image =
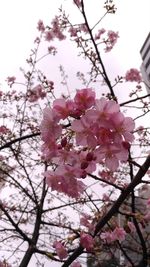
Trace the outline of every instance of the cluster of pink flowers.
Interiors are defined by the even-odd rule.
[[[41,98],[42,100],[46,95],[46,93],[42,85],[39,84],[32,89],[28,91],[28,101],[30,102],[34,102]]]
[[[107,52],[111,51],[114,46],[116,43],[119,37],[118,32],[110,31],[108,31],[107,36],[108,34],[108,38],[106,42],[105,52]]]
[[[0,125],[0,134],[6,134],[10,131],[9,130],[6,126],[2,125],[1,127]]]
[[[116,43],[119,37],[118,32],[115,32],[110,30],[106,32],[106,31],[103,27],[102,29],[98,30],[98,33],[96,33],[95,38],[96,41],[101,39],[101,43],[104,43],[105,45],[105,52],[107,52],[111,51],[114,46]],[[106,35],[105,37],[104,34],[105,32],[106,34]],[[103,35],[104,37],[103,36],[103,40],[102,37]]]
[[[52,189],[61,192],[63,192],[69,196],[78,198],[82,194],[85,188],[84,183],[80,180],[86,177],[88,173],[93,173],[96,169],[96,164],[104,164],[109,170],[114,171],[118,168],[120,161],[125,163],[128,159],[128,150],[130,142],[132,142],[134,138],[132,132],[134,128],[134,121],[129,117],[125,117],[121,112],[118,104],[112,100],[108,100],[104,98],[98,99],[95,98],[95,92],[91,89],[87,89],[78,90],[73,100],[58,99],[53,102],[53,107],[44,109],[43,118],[40,128],[41,130],[41,136],[44,143],[42,146],[42,158],[48,162],[55,165],[55,170],[49,170],[44,173],[48,184]]]
[[[131,68],[131,69],[127,71],[125,76],[125,80],[131,82],[138,82],[138,83],[142,82],[142,78],[140,73],[137,69],[133,68]]]
[[[86,228],[86,231],[87,229],[90,233],[93,232],[94,232],[95,228],[95,223],[93,221],[93,217],[85,213],[82,213],[80,219],[80,225]]]
[[[81,23],[83,24],[79,24],[79,25],[75,27],[71,26],[68,31],[69,32],[71,37],[77,37],[77,33],[81,32],[80,33],[82,32],[86,34],[87,32],[88,34],[88,29],[85,23]]]
[[[45,31],[45,27],[43,22],[44,21],[40,20],[39,19],[37,27],[38,31],[43,32]]]
[[[16,77],[14,76],[11,76],[7,77],[7,82],[10,87],[13,85],[16,79]]]
[[[62,39],[63,41],[66,37],[63,33],[63,29],[60,24],[59,18],[56,16],[53,20],[51,24],[51,28],[49,28],[45,27],[43,21],[41,20],[38,21],[37,29],[41,32],[45,34],[45,40],[47,41],[51,41],[55,39],[53,38],[56,38],[61,41]]]
[[[109,231],[104,232],[100,234],[100,238],[109,244],[110,243],[111,243],[117,240],[120,241],[120,242],[125,240],[126,233],[124,229],[120,227],[116,227],[114,230],[109,232]]]
[[[106,31],[103,27],[102,29],[98,30],[98,32],[95,36],[95,40],[99,40],[101,37]]]

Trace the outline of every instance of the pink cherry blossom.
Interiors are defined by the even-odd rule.
[[[132,234],[133,233],[137,230],[136,229],[133,223],[129,221],[128,222],[127,224]]]
[[[8,76],[10,77],[6,77],[8,78],[6,79],[9,86],[10,86],[11,88],[14,83],[16,79],[16,77],[14,76]]]
[[[88,33],[88,29],[86,24],[84,23],[83,23],[79,25],[79,30],[85,32],[83,33]]]
[[[88,113],[89,117],[91,112],[91,116],[93,116],[93,120],[95,116],[95,118],[101,125],[102,127],[104,122],[104,126],[106,126],[106,122],[108,125],[108,120],[113,117],[114,114],[119,112],[120,110],[120,108],[118,104],[113,100],[109,100],[109,101],[102,97],[102,98],[96,100],[95,103],[95,109],[92,115],[92,111],[89,111]]]
[[[100,234],[100,238],[105,242],[109,244],[110,243],[114,241],[113,239],[112,232],[105,231],[107,232],[103,232]]]
[[[83,213],[82,214],[82,215],[80,219],[80,224],[88,228],[89,232],[90,231],[94,230],[95,227],[93,223],[92,224],[92,219],[90,215]]]
[[[107,34],[108,38],[106,41],[105,53],[106,52],[107,52],[111,51],[114,46],[116,43],[119,37],[118,32],[110,31],[109,30]]]
[[[70,36],[73,37],[77,37],[77,35],[78,29],[74,27],[70,27],[69,30]]]
[[[55,172],[51,171],[47,171],[43,174],[45,175],[47,184],[51,187],[51,190],[55,190],[59,192],[62,192],[71,197],[76,198],[80,197],[80,196],[83,192],[85,188],[85,187],[84,183],[76,178],[76,171],[73,167],[65,165],[66,166],[59,166],[56,170]]]
[[[126,72],[125,79],[127,81],[132,82],[136,82],[140,83],[142,80],[141,74],[140,73],[137,69],[133,68],[130,69],[130,70]]]
[[[77,261],[76,261],[72,263],[71,266],[72,267],[82,267],[82,265]]]
[[[59,99],[54,100],[52,108],[45,108],[43,115],[43,119],[40,126],[42,139],[44,143],[42,146],[42,158],[47,161],[52,163],[58,166],[55,171],[47,171],[45,174],[48,185],[54,190],[65,193],[66,195],[77,198],[83,193],[85,186],[80,180],[82,178],[86,178],[87,173],[93,173],[96,169],[96,164],[104,164],[111,171],[116,171],[120,162],[126,162],[128,159],[128,150],[130,147],[130,142],[132,142],[134,138],[132,132],[135,126],[133,121],[130,117],[126,117],[121,113],[119,105],[113,100],[108,100],[103,97],[95,100],[95,94],[92,89],[82,89],[78,90],[73,100]],[[62,128],[60,123],[68,118],[69,118],[69,126]]]
[[[95,93],[92,89],[86,88],[85,89],[77,90],[77,92],[74,98],[74,101],[76,105],[78,110],[84,111],[89,108],[95,104]]]
[[[97,159],[96,157],[96,162],[97,162],[101,163],[103,159],[105,163],[107,168],[112,171],[114,171],[118,168],[119,164],[119,160],[123,161],[127,161],[128,157],[128,150],[123,147],[123,146],[116,144],[108,144],[106,145],[102,145],[98,148],[97,148],[95,152]]]
[[[53,246],[56,250],[56,252],[58,256],[60,259],[60,260],[65,259],[68,255],[67,251],[65,247],[61,242],[57,241],[56,240],[53,244]]]
[[[53,104],[53,108],[61,119],[64,119],[68,117],[70,113],[69,105],[67,103],[65,99],[57,99],[55,100],[54,100]]]
[[[2,125],[1,127],[0,125],[0,134],[6,134],[10,131],[9,130],[6,126]]]
[[[61,135],[62,129],[61,125],[58,124],[59,120],[57,115],[55,111],[50,108],[45,108],[43,112],[43,119],[40,126],[42,140],[47,143],[52,142],[50,141],[56,139]]]
[[[120,113],[115,113],[111,119],[111,121],[115,130],[115,134],[114,139],[115,137],[116,142],[122,141],[122,137],[120,136],[123,136],[125,141],[128,142],[132,142],[134,139],[134,135],[132,133],[135,127],[135,124],[132,118],[128,117],[124,117],[124,115],[123,114],[119,112]]]
[[[95,36],[95,40],[97,40],[101,38],[101,34],[102,35],[107,31],[103,28],[99,30],[98,31],[98,32]]]
[[[54,39],[54,35],[52,31],[50,30],[46,31],[45,32],[45,40],[48,41],[52,41]]]
[[[46,91],[45,93],[43,86],[39,84],[40,85],[35,86],[34,88],[29,90],[29,94],[28,99],[29,102],[34,102],[38,100],[39,98],[43,99],[46,95]]]
[[[65,39],[66,37],[62,32],[61,25],[60,27],[59,21],[59,17],[57,16],[55,16],[54,20],[53,18],[51,25],[52,23],[52,32],[54,37],[59,39],[60,41]]]
[[[125,239],[126,233],[123,228],[119,227],[116,227],[114,230],[109,232],[107,231],[100,234],[100,238],[106,242],[109,243],[113,242],[117,240],[120,241],[124,241]]]
[[[89,146],[90,147],[95,148],[97,144],[97,139],[94,135],[92,131],[92,124],[91,126],[89,119],[88,121],[88,116],[85,116],[85,115],[79,120],[74,120],[71,127],[76,133],[76,141],[77,145],[85,146]]]
[[[113,230],[112,235],[114,242],[116,240],[120,241],[124,241],[125,239],[126,233],[124,229],[120,227],[117,227]]]
[[[38,22],[37,28],[40,32],[44,32],[45,31],[45,27],[43,22],[44,21],[40,20]]]
[[[91,252],[94,246],[94,240],[92,236],[83,232],[80,234],[80,244],[87,250],[85,251]]]

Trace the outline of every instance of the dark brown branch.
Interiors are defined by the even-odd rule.
[[[111,84],[105,69],[105,67],[101,58],[100,53],[94,39],[92,32],[92,30],[91,30],[89,25],[88,22],[84,8],[84,4],[83,0],[81,1],[82,7],[82,12],[85,22],[86,26],[87,26],[90,37],[92,42],[95,49],[95,50],[97,57],[102,69],[104,75],[103,76],[106,83],[109,88],[111,94],[114,100],[116,101],[116,97],[115,95]]]
[[[146,95],[132,99],[122,103],[120,103],[120,106],[123,106],[130,103],[135,102],[142,99],[149,97],[150,97],[150,94],[148,94]]]
[[[32,138],[40,135],[40,132],[36,132],[38,133],[33,133],[28,135],[22,136],[12,140],[13,141],[7,142],[4,146],[3,144],[0,148],[0,151],[4,149],[9,147],[15,143],[22,141],[26,139]]]

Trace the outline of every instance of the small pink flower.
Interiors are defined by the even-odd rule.
[[[128,222],[127,224],[132,234],[133,233],[137,230],[136,229],[133,223],[129,221]]]
[[[68,255],[67,251],[63,244],[61,242],[57,241],[56,240],[53,244],[53,246],[56,250],[56,252],[58,256],[60,259],[60,260],[65,259]]]
[[[55,100],[54,100],[53,104],[53,108],[61,119],[64,119],[68,117],[70,113],[69,106],[68,106],[66,101],[64,100],[66,99],[57,99]]]
[[[2,125],[1,127],[0,125],[0,134],[6,134],[10,131],[9,130],[6,126]]]
[[[32,103],[33,102],[37,101],[40,97],[42,99],[46,96],[46,92],[44,90],[43,86],[39,84],[37,85],[32,89],[30,90],[29,91],[28,101]]]
[[[83,247],[89,252],[92,251],[92,250],[94,246],[94,240],[92,236],[83,232],[82,232],[80,236],[80,242]]]
[[[140,73],[137,69],[133,68],[132,68],[128,71],[127,72],[125,76],[125,80],[131,82],[136,82],[140,83],[142,80],[141,74]]]
[[[119,37],[118,32],[110,31],[109,30],[107,34],[108,38],[105,42],[106,43],[105,52],[107,52],[111,51],[114,46],[116,43]]]
[[[78,29],[74,27],[70,27],[69,30],[70,36],[73,37],[77,37],[77,35]]]
[[[54,35],[52,31],[50,30],[48,31],[46,31],[45,34],[45,40],[48,41],[52,41],[54,39]]]
[[[108,243],[108,244],[114,241],[113,239],[112,232],[109,232],[105,231],[107,232],[103,232],[100,234],[100,238],[103,240],[105,240],[103,241]]]
[[[43,22],[44,21],[40,20],[38,22],[37,28],[40,32],[44,32],[45,31],[45,27]]]
[[[95,103],[95,93],[92,89],[86,88],[85,89],[77,90],[77,92],[74,98],[74,101],[77,107],[77,109],[81,110],[83,112],[87,109],[88,109],[94,105]]]
[[[59,120],[57,115],[55,111],[50,108],[45,108],[43,112],[43,119],[40,126],[41,133],[42,139],[44,142],[48,143],[55,139],[56,139],[60,136],[62,131],[62,127],[58,124]]]
[[[83,213],[81,218],[80,219],[80,224],[88,228],[90,231],[94,229],[94,225],[91,221],[91,216],[87,214]]]
[[[113,240],[116,241],[114,240],[124,241],[125,239],[126,233],[123,228],[119,227],[116,227],[112,233]]]
[[[6,77],[8,78],[6,79],[8,83],[9,86],[11,87],[14,83],[16,79],[16,77],[14,76],[8,76],[10,77]]]
[[[95,40],[97,40],[101,38],[101,34],[102,36],[104,34],[106,30],[103,28],[98,31],[98,32],[95,36]]]

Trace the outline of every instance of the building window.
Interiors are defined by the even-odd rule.
[[[150,64],[150,57],[145,65],[146,70],[147,70]]]
[[[146,57],[148,53],[149,51],[150,53],[150,43],[144,54],[143,56],[142,54],[142,56],[143,61]]]

